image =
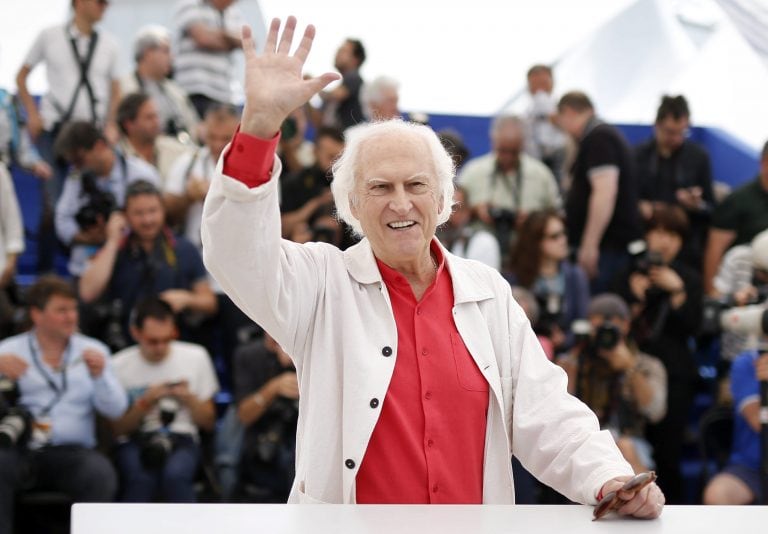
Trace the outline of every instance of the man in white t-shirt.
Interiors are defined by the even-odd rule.
[[[61,194],[68,167],[55,155],[54,144],[58,133],[66,123],[74,121],[87,121],[99,128],[112,144],[118,140],[118,131],[115,120],[120,94],[118,75],[118,45],[111,35],[95,27],[102,18],[109,2],[105,0],[72,0],[72,18],[65,23],[49,27],[40,32],[29,50],[17,75],[18,95],[27,113],[27,128],[43,159],[53,167],[53,178],[46,180],[42,193],[43,197],[38,234],[38,272],[53,271],[54,253],[57,248],[53,222],[54,207]],[[45,65],[48,92],[41,99],[39,109],[27,85],[28,77],[38,65]]]
[[[201,457],[198,430],[213,430],[215,420],[213,397],[219,386],[209,354],[202,346],[176,341],[178,333],[171,307],[159,298],[153,297],[139,302],[133,311],[131,333],[139,344],[114,354],[113,362],[116,375],[128,393],[131,405],[123,417],[114,423],[115,434],[121,436],[117,452],[117,463],[123,485],[122,500],[126,502],[149,502],[158,498],[170,502],[195,502],[196,498],[193,483]]]

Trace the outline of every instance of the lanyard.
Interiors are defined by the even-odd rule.
[[[50,413],[53,408],[61,399],[66,392],[67,388],[67,367],[71,350],[71,342],[68,341],[62,360],[62,383],[60,387],[44,367],[39,353],[33,341],[33,334],[31,331],[28,336],[28,343],[33,362],[40,373],[46,381],[49,387],[55,394],[54,399],[41,411],[41,416],[45,417]]]

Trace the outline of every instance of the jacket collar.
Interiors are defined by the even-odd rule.
[[[452,281],[454,293],[454,304],[480,301],[495,298],[494,290],[487,275],[472,266],[470,262],[451,253],[435,238],[444,256]],[[377,265],[370,243],[367,238],[363,238],[360,242],[344,251],[343,256],[345,265],[351,277],[361,284],[384,284]]]

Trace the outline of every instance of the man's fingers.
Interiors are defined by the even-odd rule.
[[[297,21],[294,16],[289,16],[286,21],[278,47],[277,53],[282,54],[288,54],[290,50]]]
[[[245,54],[254,53],[256,46],[251,27],[247,25],[243,25],[241,31],[242,48]]]
[[[312,94],[318,93],[329,84],[334,81],[339,79],[341,77],[335,73],[326,73],[322,75],[311,79],[306,81],[307,86],[310,88]]]
[[[310,24],[306,28],[295,54],[296,57],[301,60],[302,64],[305,62],[311,49],[315,34],[315,27]]]
[[[271,53],[275,51],[277,42],[277,36],[279,31],[280,25],[280,18],[273,18],[271,22],[267,37],[265,44],[264,53]]]

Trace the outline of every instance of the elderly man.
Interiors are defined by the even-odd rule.
[[[519,117],[511,115],[503,115],[495,118],[490,128],[491,152],[469,160],[462,169],[458,181],[466,190],[468,204],[480,222],[496,233],[503,256],[507,256],[510,248],[514,244],[517,227],[529,212],[549,208],[560,208],[562,203],[557,182],[553,174],[546,165],[524,153],[525,137],[525,125]]]
[[[165,134],[177,137],[181,140],[196,139],[197,135],[196,129],[199,121],[197,114],[186,92],[174,81],[169,78],[172,61],[169,33],[163,26],[151,25],[139,29],[134,44],[135,70],[121,79],[121,94],[130,94],[136,92],[144,92],[151,96],[156,103],[162,129]]]
[[[510,458],[513,452],[532,473],[577,501],[595,503],[600,493],[621,487],[632,473],[607,433],[600,432],[593,413],[566,392],[566,376],[545,358],[521,309],[512,299],[508,285],[495,270],[451,255],[434,237],[435,227],[449,218],[453,187],[453,163],[434,133],[425,126],[392,121],[359,127],[334,167],[333,191],[340,216],[367,238],[344,252],[323,243],[301,245],[281,240],[274,153],[280,125],[288,114],[337,77],[331,73],[303,81],[300,70],[311,48],[315,28],[308,27],[294,56],[288,54],[297,20],[289,18],[278,45],[279,20],[272,21],[263,55],[258,55],[249,29],[243,29],[247,99],[239,132],[223,159],[223,174],[215,178],[204,208],[203,241],[206,264],[232,298],[294,358],[300,389],[296,476],[289,500],[295,503],[513,503],[514,495]],[[629,496],[621,512],[646,517],[658,516],[663,506],[663,496],[655,484]]]

